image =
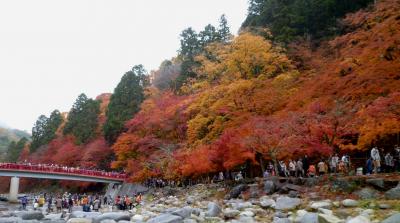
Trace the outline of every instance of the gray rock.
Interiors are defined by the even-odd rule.
[[[385,189],[385,184],[383,179],[379,178],[370,178],[372,179],[368,179],[367,178],[366,183],[379,189]]]
[[[101,223],[101,221],[106,220],[113,220],[117,222],[121,220],[130,220],[130,215],[126,213],[120,212],[109,212],[100,215],[94,218],[93,221],[95,223]]]
[[[350,219],[345,223],[370,223],[370,221],[367,217],[363,216],[357,216],[355,217]]]
[[[388,199],[400,199],[400,187],[398,184],[398,186],[389,190],[385,192],[385,197]]]
[[[342,220],[337,217],[333,215],[325,214],[318,214],[318,222],[321,223],[340,223],[344,221]]]
[[[350,199],[346,199],[342,201],[342,205],[345,207],[354,207],[358,206],[359,202],[355,200]]]
[[[234,218],[240,214],[240,211],[228,208],[226,209],[224,209],[223,212],[225,218]]]
[[[183,218],[179,216],[170,214],[163,214],[156,217],[152,218],[147,221],[147,223],[181,223],[183,222]]]
[[[199,216],[201,214],[202,210],[198,208],[192,208],[192,214],[196,216]]]
[[[364,188],[353,193],[356,194],[359,198],[364,199],[375,199],[377,197],[377,193],[376,191],[372,189],[367,187],[368,188]]]
[[[319,179],[315,177],[308,177],[310,178],[306,178],[305,181],[305,185],[308,187],[312,187],[316,186],[319,182]]]
[[[239,218],[239,222],[242,223],[254,223],[255,222],[253,218],[248,216],[242,216]]]
[[[285,196],[281,196],[277,198],[275,208],[277,210],[288,210],[293,209],[300,205],[301,201],[299,198],[292,198]]]
[[[185,219],[184,218],[183,223],[197,223],[197,221],[193,219]]]
[[[319,208],[330,209],[332,208],[332,202],[328,201],[316,201],[318,202],[313,202],[310,206],[311,209],[318,210]]]
[[[277,204],[276,203],[274,200],[267,197],[264,197],[260,198],[260,206],[263,208],[275,208],[273,207]]]
[[[271,223],[290,223],[290,220],[287,218],[282,218],[274,217],[273,222]]]
[[[103,220],[99,223],[116,223],[116,221],[111,219],[106,219],[104,220]]]
[[[388,209],[392,208],[391,205],[383,203],[382,203],[378,205],[380,209]]]
[[[192,196],[188,196],[186,199],[186,203],[190,205],[190,204],[194,204],[195,200],[196,199]]]
[[[17,223],[22,222],[22,219],[18,217],[3,217],[1,218],[0,219],[0,223]]]
[[[332,189],[336,191],[352,192],[355,188],[355,185],[350,183],[347,179],[343,179],[337,178],[339,179],[334,180],[332,185]]]
[[[92,219],[84,218],[71,218],[66,222],[69,223],[92,223]]]
[[[99,212],[89,212],[77,211],[73,211],[70,216],[69,218],[90,218],[92,219],[102,214]]]
[[[276,212],[275,212],[274,216],[280,218],[287,218],[288,216],[288,214],[287,213],[283,213],[283,212],[278,211]]]
[[[309,212],[306,213],[298,219],[299,220],[295,222],[302,223],[319,223],[318,220],[318,214]]]
[[[38,211],[23,211],[21,212],[17,212],[14,214],[18,217],[22,218],[24,220],[40,220],[44,218],[44,216],[42,212]]]
[[[249,190],[248,188],[248,190],[250,194],[250,198],[255,198],[259,197],[260,193],[259,186],[258,184],[252,184],[248,185]]]
[[[136,215],[132,216],[131,221],[134,222],[143,222],[144,220],[144,216],[138,214],[134,214]]]
[[[231,198],[238,198],[241,193],[241,192],[245,191],[248,187],[248,186],[244,184],[241,184],[236,186],[230,191],[229,196]]]
[[[192,212],[192,208],[188,206],[182,208],[175,210],[177,211],[172,212],[171,214],[179,216],[183,218],[187,218],[190,217],[190,216]]]
[[[291,192],[290,190],[288,196],[292,198],[296,198],[299,197],[299,192],[291,190]]]
[[[208,210],[206,214],[206,216],[210,217],[214,217],[218,216],[221,212],[221,209],[217,203],[213,202],[209,202],[208,205]]]
[[[243,211],[245,212],[241,212],[240,215],[241,216],[249,217],[253,217],[255,214],[251,211]]]
[[[276,191],[276,187],[275,183],[271,180],[268,180],[264,182],[264,192],[267,194],[272,194]]]
[[[49,214],[44,217],[44,220],[58,220],[62,218],[62,213],[58,213],[60,214]]]
[[[382,221],[382,223],[399,223],[400,221],[400,213],[396,213],[394,214]]]

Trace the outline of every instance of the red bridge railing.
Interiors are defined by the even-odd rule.
[[[126,174],[115,172],[109,172],[96,170],[92,170],[79,168],[70,167],[54,165],[42,164],[28,164],[6,163],[0,163],[0,169],[13,170],[20,171],[33,172],[48,173],[52,173],[70,175],[75,175],[97,177],[112,179],[123,180],[127,178]]]

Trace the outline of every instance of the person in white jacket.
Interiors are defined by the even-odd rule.
[[[380,165],[381,157],[380,159],[379,149],[378,151],[377,147],[373,147],[375,148],[372,148],[371,153],[371,157],[373,161],[374,168],[374,172],[377,173],[380,171],[381,163]]]

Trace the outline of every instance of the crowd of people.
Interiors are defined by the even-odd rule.
[[[115,178],[124,179],[127,177],[126,174],[113,171],[109,172],[100,170],[93,169],[89,169],[77,167],[70,167],[54,164],[35,164],[28,162],[23,162],[21,163],[0,163],[0,169],[24,170],[35,171],[46,172],[59,173],[63,173],[83,175],[97,176],[109,178]]]
[[[107,208],[111,211],[115,207],[120,210],[124,210],[131,209],[136,206],[141,204],[142,200],[142,195],[141,193],[130,196],[127,195],[123,196],[117,196],[114,201],[111,196],[104,196],[96,194],[93,195],[65,193],[61,195],[53,195],[44,193],[39,195],[30,197],[26,196],[26,195],[20,198],[21,205],[21,209],[26,210],[28,205],[31,204],[34,210],[45,207],[47,203],[47,213],[56,212],[58,213],[67,208],[70,213],[73,211],[73,207],[81,207],[83,212],[98,211],[103,207]]]

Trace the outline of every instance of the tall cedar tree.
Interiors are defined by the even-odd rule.
[[[96,135],[96,129],[98,125],[98,115],[100,111],[99,106],[99,102],[95,100],[87,98],[87,95],[83,94],[79,95],[68,115],[67,122],[65,125],[63,133],[65,135],[72,134],[76,139],[76,144],[82,144],[86,143]]]
[[[62,116],[58,110],[54,110],[51,114],[49,118],[48,119],[45,115],[41,115],[36,122],[33,128],[32,129],[32,141],[30,147],[31,152],[33,152],[37,150],[40,146],[48,144],[50,141],[56,137],[56,132],[63,120]]]
[[[140,110],[140,106],[144,99],[144,88],[149,85],[149,79],[146,71],[142,65],[137,65],[132,68],[132,70],[125,73],[120,82],[114,90],[114,92],[110,100],[106,114],[107,120],[104,126],[104,134],[106,139],[109,144],[113,144],[116,140],[119,135],[123,130],[125,122],[133,117],[132,116]]]

